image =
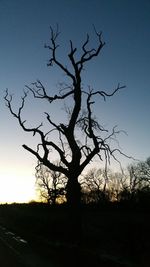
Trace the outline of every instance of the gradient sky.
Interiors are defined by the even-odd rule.
[[[50,35],[49,26],[55,27],[58,22],[61,33],[59,38],[60,50],[60,56],[63,62],[67,62],[65,57],[69,47],[69,40],[72,39],[75,45],[79,48],[85,39],[88,32],[91,37],[91,45],[94,45],[95,41],[92,25],[103,32],[103,38],[106,44],[102,51],[100,56],[94,60],[87,66],[83,79],[85,88],[89,85],[96,89],[105,90],[109,92],[115,88],[119,82],[127,87],[105,103],[101,99],[96,108],[97,115],[108,128],[118,125],[118,129],[122,129],[126,131],[128,135],[120,135],[119,142],[123,152],[140,160],[145,160],[150,154],[150,122],[149,118],[150,112],[150,2],[149,0],[56,0],[0,0],[0,34],[1,38],[0,45],[0,120],[1,124],[0,139],[0,202],[23,201],[27,201],[35,198],[34,181],[34,168],[37,162],[35,158],[22,148],[22,144],[32,145],[36,144],[31,135],[23,132],[20,128],[17,122],[10,114],[6,107],[3,98],[6,87],[14,94],[14,101],[15,107],[19,106],[19,100],[25,85],[39,79],[50,88],[54,92],[58,82],[63,81],[64,77],[56,68],[50,69],[46,66],[49,56],[48,50],[44,49],[44,44],[48,43]],[[33,108],[32,98],[29,101],[31,105],[25,113],[32,122],[36,121],[38,112],[43,110],[38,105]],[[124,167],[131,161],[121,158]],[[56,116],[61,116],[56,107],[54,110]]]

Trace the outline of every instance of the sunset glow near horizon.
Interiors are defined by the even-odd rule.
[[[9,174],[7,177],[3,176],[8,182],[8,178],[11,182],[12,181],[8,188],[8,184],[2,183],[3,190],[1,191],[0,189],[1,199],[1,203],[9,203],[7,204],[14,203],[29,203],[33,201],[38,201],[35,191],[34,185],[30,184],[34,181],[31,180],[34,178],[29,176],[28,179],[30,179],[30,182],[27,183],[25,180],[26,180],[26,177],[21,176],[23,177],[18,176],[17,178],[16,174],[13,176]],[[11,176],[11,180],[10,178]],[[8,189],[9,187],[9,191]]]
[[[64,0],[60,1],[42,0],[33,0],[29,1],[21,0],[0,0],[0,31],[1,35],[0,54],[0,120],[1,124],[0,137],[0,203],[27,202],[36,199],[35,182],[35,168],[37,161],[35,157],[23,149],[22,145],[25,144],[35,147],[36,141],[30,133],[24,133],[13,116],[9,112],[5,105],[4,99],[5,89],[8,88],[9,92],[13,94],[13,104],[16,111],[19,106],[21,97],[26,84],[29,85],[38,79],[42,81],[51,92],[52,96],[58,92],[58,83],[64,81],[64,75],[56,68],[47,68],[47,64],[49,57],[49,51],[43,47],[45,43],[49,43],[50,37],[49,25],[55,27],[58,22],[61,33],[58,40],[59,46],[58,53],[62,61],[67,64],[67,57],[69,50],[69,40],[71,39],[75,45],[80,48],[83,44],[86,38],[86,34],[89,33],[92,49],[96,43],[92,25],[94,24],[97,30],[102,30],[103,40],[107,43],[102,50],[100,56],[96,58],[87,65],[83,74],[83,85],[86,89],[90,86],[97,90],[105,90],[110,93],[118,83],[127,87],[105,102],[101,99],[95,106],[96,115],[105,127],[111,129],[114,125],[118,125],[118,129],[126,131],[128,135],[122,134],[119,135],[119,144],[123,152],[128,155],[140,160],[146,160],[150,155],[150,125],[149,121],[150,107],[150,77],[149,73],[150,67],[150,33],[149,29],[150,21],[150,0],[121,0],[108,1],[94,0]],[[45,104],[40,105],[40,102],[33,104],[34,99],[29,96],[29,105],[23,114],[24,117],[30,125],[36,126],[40,124],[42,119],[37,115],[45,111]],[[54,107],[49,110],[56,119],[62,116],[62,111],[58,106]],[[125,168],[132,161],[121,156],[120,160]],[[115,168],[113,164],[111,168]]]
[[[20,203],[24,203],[36,200],[38,200],[36,195],[35,192],[35,185],[34,187],[35,182],[35,178],[29,173],[24,174],[22,173],[23,172],[19,173],[16,171],[14,172],[13,173],[11,169],[10,171],[3,171],[5,172],[0,171],[0,178],[1,182],[0,191],[0,203],[14,203],[12,202]]]

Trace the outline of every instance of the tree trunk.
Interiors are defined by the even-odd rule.
[[[74,209],[78,208],[80,206],[81,202],[81,187],[78,181],[78,178],[74,176],[70,177],[68,177],[67,190],[67,195],[66,193],[67,201],[68,206]]]
[[[67,199],[68,211],[68,217],[69,215],[68,222],[68,226],[69,242],[70,240],[72,244],[77,245],[81,242],[82,231],[82,227],[81,208],[81,187],[78,181],[78,178],[74,176],[70,176],[72,177],[68,177],[67,189],[67,193],[66,195]]]

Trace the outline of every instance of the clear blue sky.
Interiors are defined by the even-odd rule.
[[[14,195],[10,198],[19,201],[18,195],[24,195],[24,200],[34,197],[34,168],[36,164],[36,159],[21,147],[23,143],[30,145],[37,143],[30,136],[30,134],[24,133],[20,128],[17,122],[9,113],[5,106],[3,98],[5,89],[8,88],[14,95],[14,101],[16,109],[25,84],[29,85],[37,79],[42,81],[55,91],[56,85],[59,81],[63,81],[63,75],[55,69],[51,69],[47,68],[46,64],[49,57],[48,50],[44,49],[44,44],[48,43],[50,35],[49,26],[55,26],[58,22],[61,33],[59,40],[60,44],[60,56],[65,63],[65,53],[69,47],[69,41],[71,38],[78,48],[85,40],[87,31],[91,36],[91,44],[94,45],[94,37],[92,25],[94,24],[98,30],[102,30],[103,34],[103,38],[106,44],[102,51],[101,55],[88,65],[83,78],[84,86],[92,85],[93,88],[111,91],[119,83],[126,85],[126,89],[120,92],[104,104],[101,99],[96,108],[97,115],[108,128],[118,125],[118,128],[126,131],[129,136],[123,135],[119,137],[120,145],[125,153],[141,160],[145,160],[150,154],[150,122],[149,118],[150,112],[150,25],[150,0],[108,0],[104,1],[100,0],[28,0],[0,0],[0,34],[1,38],[0,45],[0,119],[1,123],[0,140],[0,149],[1,147],[0,159],[0,202],[2,193],[7,199],[8,186],[9,184],[10,196],[13,184],[15,184],[16,192],[16,199]],[[33,111],[33,106],[27,109],[33,116],[26,117],[33,123],[37,113],[43,109],[36,105]],[[121,159],[125,167],[130,162],[127,160]],[[55,115],[60,115],[55,109]]]

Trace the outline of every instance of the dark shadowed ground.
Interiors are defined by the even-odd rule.
[[[150,222],[149,209],[143,209],[110,207],[106,209],[96,208],[82,208],[82,234],[79,246],[77,246],[71,242],[70,229],[70,223],[67,219],[67,209],[64,207],[51,208],[46,205],[34,204],[15,204],[11,205],[2,205],[0,208],[0,224],[11,231],[16,233],[26,240],[27,240],[31,250],[33,251],[45,259],[49,259],[57,265],[63,267],[73,266],[112,267],[150,267],[150,230],[149,232]]]
[[[5,267],[25,267],[24,265],[12,250],[7,246],[0,240],[0,266]]]

